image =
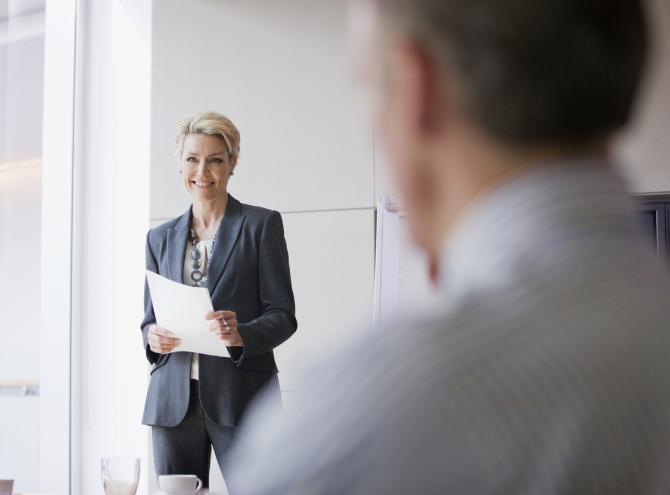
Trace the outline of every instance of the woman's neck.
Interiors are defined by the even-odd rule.
[[[224,197],[211,201],[194,201],[193,204],[192,210],[194,221],[207,229],[217,225],[223,216],[227,205],[228,197],[227,193]]]

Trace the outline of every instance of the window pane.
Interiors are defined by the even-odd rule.
[[[40,276],[42,113],[44,50],[44,0],[0,0],[0,478],[15,479],[15,493],[39,491],[39,396]]]

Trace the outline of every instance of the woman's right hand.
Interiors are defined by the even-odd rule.
[[[160,354],[165,354],[170,352],[181,343],[180,339],[174,337],[174,334],[169,330],[162,328],[157,325],[153,325],[149,328],[148,341],[151,351]]]

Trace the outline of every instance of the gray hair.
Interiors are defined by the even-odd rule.
[[[391,30],[400,31],[416,40],[446,72],[457,86],[459,99],[470,116],[490,134],[507,142],[518,144],[569,142],[578,143],[605,136],[625,124],[629,117],[645,59],[647,32],[640,0],[375,0],[384,25]]]

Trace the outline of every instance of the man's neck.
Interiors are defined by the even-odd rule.
[[[586,146],[565,147],[561,146],[543,146],[520,148],[505,147],[493,142],[479,138],[471,138],[471,140],[462,140],[460,146],[445,146],[443,162],[449,165],[442,168],[443,174],[439,183],[442,189],[441,194],[435,194],[441,200],[437,208],[436,225],[434,243],[429,250],[429,255],[437,257],[450,237],[455,227],[465,215],[468,210],[484,196],[501,186],[545,164],[579,156],[607,157],[607,146],[603,143],[596,143]]]

